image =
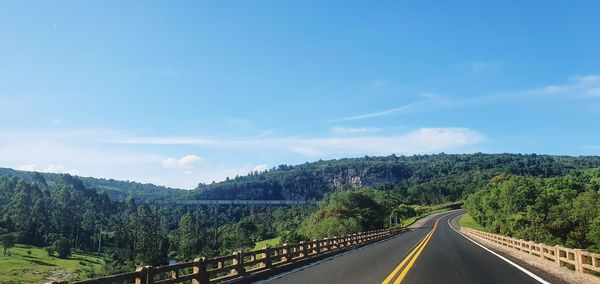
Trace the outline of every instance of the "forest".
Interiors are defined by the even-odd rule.
[[[83,252],[97,255],[105,260],[101,271],[89,271],[85,277],[129,271],[143,265],[160,265],[175,261],[187,261],[199,256],[209,257],[254,248],[259,241],[274,239],[281,243],[298,241],[403,225],[408,220],[428,213],[443,204],[466,199],[466,207],[477,221],[494,231],[541,241],[598,248],[600,227],[598,192],[600,181],[600,158],[505,154],[485,154],[455,155],[440,154],[422,156],[400,157],[393,156],[321,161],[294,166],[283,165],[267,171],[229,179],[220,183],[200,184],[197,189],[190,191],[155,187],[158,194],[152,195],[152,186],[125,182],[76,177],[66,174],[46,174],[15,171],[15,175],[5,174],[0,179],[0,241],[7,255],[14,244],[24,244],[46,249],[49,256],[67,259],[72,252]],[[197,207],[136,205],[135,198],[159,198],[196,199],[316,199],[321,201],[318,206],[280,207],[273,208],[241,206]],[[113,195],[117,192],[125,197]]]
[[[560,244],[570,247],[587,249],[593,251],[600,252],[600,168],[583,171],[578,171],[562,177],[546,178],[519,176],[504,174],[492,178],[489,183],[480,190],[468,197],[465,204],[471,216],[479,223],[492,232],[538,242],[542,242],[551,245]]]

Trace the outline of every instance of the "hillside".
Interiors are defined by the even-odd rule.
[[[571,157],[566,156],[507,154],[484,154],[480,153],[455,155],[442,153],[433,155],[372,157],[340,159],[336,160],[320,161],[293,166],[283,165],[261,173],[256,172],[219,183],[201,184],[191,194],[194,199],[318,199],[327,193],[351,188],[372,187],[395,191],[408,203],[434,203],[459,199],[487,181],[492,177],[501,173],[538,177],[548,177],[561,176],[576,170],[600,167],[600,157],[594,156]]]
[[[123,200],[130,194],[136,197],[168,198],[169,197],[180,196],[185,190],[155,185],[148,183],[144,184],[131,181],[122,181],[111,179],[88,177],[83,177],[77,176],[78,179],[81,180],[86,188],[107,192],[110,198],[114,200]],[[8,168],[0,168],[0,177],[5,176],[12,176],[29,181],[46,183],[51,186],[56,181],[60,174],[52,173],[41,173],[16,170]]]

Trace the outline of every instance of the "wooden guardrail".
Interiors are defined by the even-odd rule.
[[[564,247],[559,245],[553,246],[504,236],[463,227],[462,230],[475,236],[527,254],[537,257],[546,261],[553,262],[559,267],[572,266],[576,273],[582,273],[600,276],[600,254],[588,252],[584,250]]]
[[[356,247],[394,236],[403,229],[389,229],[387,230],[378,230],[338,237],[328,238],[293,244],[286,244],[274,247],[266,247],[262,249],[248,252],[238,251],[231,255],[212,258],[197,258],[193,261],[157,267],[148,266],[140,267],[137,271],[101,277],[82,281],[71,282],[75,284],[108,283],[164,284],[179,283],[207,284],[221,282],[236,279],[243,279],[247,276],[256,276],[262,273],[291,264],[298,261],[328,254],[332,254],[345,248]],[[52,282],[52,284],[63,284],[68,282]]]

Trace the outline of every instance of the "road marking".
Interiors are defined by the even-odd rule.
[[[487,251],[503,260],[513,266],[520,270],[529,276],[533,278],[539,282],[545,284],[550,284],[550,282],[548,282],[532,272],[524,268],[504,257],[491,250],[479,243],[470,238],[461,232],[452,227],[450,223],[450,220],[455,218],[449,218],[448,220],[448,224],[450,228],[460,235]]]
[[[437,227],[439,220],[443,217],[439,217],[436,221],[433,228],[419,243],[404,259],[391,273],[381,284],[389,284],[395,278],[398,271],[404,267],[403,270],[394,283],[397,284],[401,282],[408,272],[416,260],[427,244],[431,238]],[[408,262],[409,262],[405,267],[403,266]]]
[[[413,248],[413,249],[404,259],[392,272],[382,283],[382,284],[386,284],[390,283],[398,272],[404,265],[412,256],[412,255],[417,252],[422,245],[431,234],[431,231],[421,239],[416,247]]]
[[[415,262],[428,243],[430,239],[431,239],[437,228],[439,220],[441,219],[441,217],[437,219],[433,229],[428,238],[425,242],[421,247],[417,253],[407,265],[399,276],[393,284],[397,284],[401,283],[404,278],[412,267]]]

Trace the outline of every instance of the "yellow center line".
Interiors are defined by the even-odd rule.
[[[391,282],[394,277],[398,272],[404,265],[412,256],[414,254],[415,254],[430,235],[431,231],[428,234],[421,239],[419,243],[407,256],[392,272],[382,283],[383,284],[387,284]]]
[[[394,281],[394,284],[400,283],[405,276],[408,272],[416,260],[419,255],[425,247],[431,238],[437,227],[440,217],[436,221],[433,228],[406,257],[382,283],[383,284],[389,284],[393,280],[400,269],[410,260],[408,264],[404,269],[396,281]]]
[[[428,243],[436,229],[437,229],[438,222],[440,218],[438,218],[431,233],[429,237],[421,247],[419,250],[407,265],[399,276],[393,284],[397,284],[401,283],[404,278],[411,268],[414,263],[421,253]]]

